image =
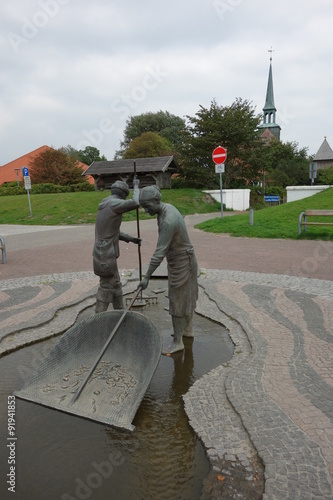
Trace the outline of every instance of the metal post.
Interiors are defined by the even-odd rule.
[[[140,243],[136,246],[138,246],[138,250],[139,270],[139,277],[140,283],[142,280],[142,266],[141,249],[141,245]],[[137,232],[137,236],[139,240],[141,238],[140,231],[139,214],[139,210],[137,207],[136,212]],[[136,161],[134,161],[134,179],[138,178],[137,177],[136,166]],[[141,303],[143,300],[142,289],[141,290],[140,297]]]
[[[32,217],[32,212],[30,199],[29,190],[27,190],[28,198],[29,207],[30,213],[31,219]]]
[[[250,208],[249,213],[249,222],[250,226],[253,226],[254,220],[254,209],[252,208]]]
[[[15,168],[16,173],[17,177],[17,185],[19,188],[19,171],[20,169],[19,168]]]
[[[221,206],[221,218],[223,218],[223,205],[222,188],[222,172],[220,172],[220,190]]]

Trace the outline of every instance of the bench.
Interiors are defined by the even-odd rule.
[[[4,239],[0,234],[0,250],[2,250],[2,263],[5,264],[6,262],[6,254],[5,243]]]
[[[304,231],[306,231],[308,225],[314,225],[333,226],[333,222],[323,222],[313,221],[309,222],[306,217],[312,216],[316,216],[323,217],[328,216],[333,217],[333,210],[306,210],[305,212],[301,212],[300,216],[299,217],[299,235],[301,235],[302,224],[304,227]]]
[[[271,195],[265,195],[264,198],[265,202],[272,203],[279,203],[280,205],[280,198],[279,196]]]

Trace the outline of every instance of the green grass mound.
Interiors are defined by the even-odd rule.
[[[298,235],[298,222],[300,213],[308,209],[325,209],[333,210],[333,187],[322,192],[304,199],[275,206],[271,206],[254,212],[254,224],[251,226],[249,222],[249,212],[239,215],[235,215],[231,217],[215,218],[196,225],[196,228],[209,232],[218,233],[228,233],[233,236],[244,237],[269,238],[298,239],[316,239],[333,240],[333,226],[308,226],[307,231],[302,230],[301,236]],[[333,222],[333,217],[313,217],[310,221],[329,222]]]

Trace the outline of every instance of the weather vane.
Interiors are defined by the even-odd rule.
[[[272,55],[275,50],[272,49],[272,45],[271,48],[267,51],[271,53],[270,57],[270,61],[272,61]]]

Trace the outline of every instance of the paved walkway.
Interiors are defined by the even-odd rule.
[[[264,500],[299,499],[333,499],[333,242],[265,240],[209,235],[193,228],[196,222],[205,216],[185,218],[201,269],[198,312],[226,326],[235,345],[235,354],[230,362],[213,370],[195,383],[184,397],[185,408],[191,424],[203,442],[213,466],[225,477],[240,464],[250,487],[257,479],[257,455],[264,465]],[[91,271],[91,254],[94,226],[63,228],[29,228],[0,226],[0,234],[5,237],[7,252],[7,265],[0,265],[0,353],[9,352],[21,344],[64,331],[73,324],[79,311],[93,304],[98,281]],[[122,245],[119,267],[123,269],[125,289],[133,288],[131,269],[137,268],[137,248],[132,245]],[[156,220],[141,224],[143,263],[147,265],[156,241]],[[135,234],[135,224],[125,223],[122,230]]]

